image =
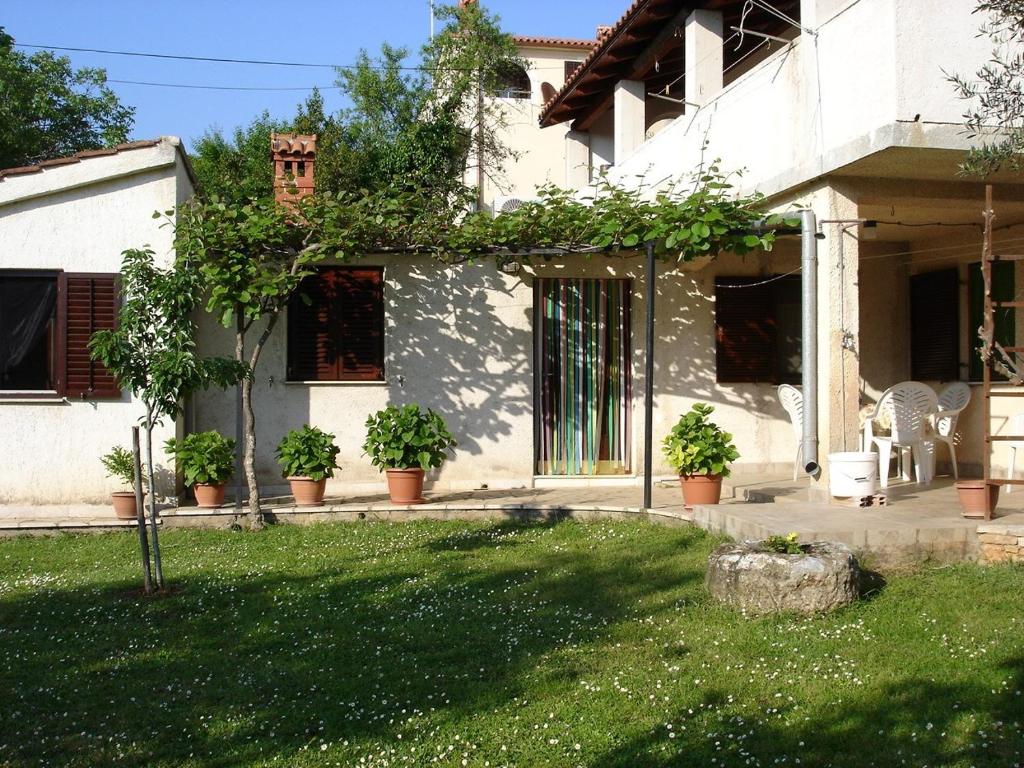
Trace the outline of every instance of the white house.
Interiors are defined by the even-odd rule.
[[[85,345],[91,332],[113,324],[122,251],[148,244],[165,264],[173,258],[173,232],[152,218],[152,212],[169,210],[192,195],[193,183],[188,162],[178,139],[165,137],[152,141],[139,141],[0,172],[0,438],[0,504],[36,503],[103,502],[118,485],[106,477],[98,458],[116,445],[130,447],[131,428],[143,413],[141,405],[124,392],[101,366],[90,361]],[[166,470],[166,461],[160,449],[165,438],[175,435],[176,425],[170,422],[155,435],[156,465]],[[164,494],[173,491],[173,478],[164,473]]]
[[[623,184],[673,183],[716,156],[727,170],[746,169],[740,187],[765,193],[770,210],[812,209],[819,223],[816,317],[819,464],[831,452],[858,448],[859,409],[900,379],[972,379],[971,331],[979,308],[976,293],[982,184],[956,175],[966,148],[957,98],[943,71],[973,72],[988,58],[988,42],[976,37],[972,0],[949,0],[940,16],[926,0],[782,0],[744,12],[742,0],[634,2],[539,109],[539,131],[521,125],[517,140],[527,146],[536,169],[510,186],[509,194],[530,194],[529,180],[584,187],[602,170]],[[364,417],[385,404],[416,401],[442,412],[460,442],[456,457],[430,478],[436,489],[635,482],[643,463],[642,437],[645,289],[642,259],[625,255],[536,260],[510,275],[486,263],[443,267],[417,256],[369,256],[356,267],[325,266],[317,288],[331,320],[312,325],[301,308],[292,312],[267,349],[255,387],[260,474],[268,484],[283,487],[272,448],[285,431],[308,421],[336,434],[343,453],[333,492],[379,489],[382,481],[361,453]],[[772,253],[658,267],[654,388],[654,446],[693,401],[713,403],[718,421],[734,433],[741,455],[738,471],[787,471],[797,444],[774,387],[802,380],[800,250],[797,241],[782,239]],[[995,178],[1002,239],[1011,241],[1024,217],[1024,190],[1014,178]],[[231,395],[214,392],[196,397],[196,425],[233,431]],[[963,417],[963,464],[980,463],[978,397]],[[212,352],[228,353],[229,341],[204,318],[203,336]],[[307,359],[311,333],[330,360]],[[658,451],[653,460],[656,474],[670,474]],[[533,136],[550,130],[561,150]],[[1006,273],[1009,291],[1024,278]],[[594,323],[589,307],[611,322]],[[538,88],[530,75],[530,106]]]

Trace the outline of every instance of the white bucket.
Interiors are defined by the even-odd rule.
[[[830,492],[833,497],[861,497],[870,496],[876,493],[878,460],[874,452],[841,452],[828,454],[830,485]]]

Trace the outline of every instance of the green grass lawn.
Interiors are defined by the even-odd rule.
[[[0,766],[777,766],[1012,766],[1024,760],[1024,568],[965,566],[892,575],[878,594],[856,606],[824,617],[750,619],[709,602],[702,584],[704,565],[717,541],[694,530],[625,523],[531,525],[427,523],[275,527],[261,533],[166,531],[161,535],[166,573],[177,593],[148,601],[131,593],[138,582],[136,540],[131,533],[0,541]]]

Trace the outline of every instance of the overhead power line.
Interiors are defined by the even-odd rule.
[[[14,47],[31,49],[70,52],[93,53],[107,55],[149,58],[167,60],[251,65],[350,70],[357,69],[359,65],[250,59],[215,57],[106,49],[15,43]],[[399,65],[397,69],[405,71],[421,71],[425,72],[446,71],[475,71],[470,68],[450,68],[428,67],[417,65]],[[560,63],[557,67],[534,67],[533,71],[549,70],[554,71],[564,69]],[[387,65],[368,64],[370,69],[382,70],[391,69]]]
[[[229,86],[171,83],[115,79],[106,79],[108,83],[169,88],[192,89],[224,91],[303,91],[308,92],[316,89],[323,90],[331,90],[340,89],[340,86],[332,85],[322,85],[286,87],[240,86]]]

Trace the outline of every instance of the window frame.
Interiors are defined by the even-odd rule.
[[[123,399],[124,390],[118,383],[116,377],[112,377],[116,388],[99,390],[96,394],[79,393],[69,394],[68,377],[68,302],[69,298],[68,279],[110,280],[113,292],[112,328],[117,329],[119,321],[119,309],[121,305],[120,282],[120,272],[70,272],[60,269],[35,269],[17,268],[13,269],[0,269],[0,277],[52,277],[56,280],[54,357],[52,375],[55,388],[42,390],[0,390],[0,401],[46,401],[78,399],[86,401],[115,401]],[[90,365],[103,366],[100,362],[90,361]],[[94,313],[95,307],[90,304],[90,312]],[[90,314],[91,320],[95,318],[95,314]]]
[[[780,350],[778,319],[781,293],[785,287],[797,288],[801,278],[797,275],[784,274],[758,275],[715,275],[714,280],[715,304],[713,317],[715,350],[715,384],[731,386],[747,384],[776,386],[783,383],[800,384],[802,363],[792,371],[783,371]],[[720,320],[719,310],[726,305],[722,291],[738,294],[741,290],[764,290],[757,304],[765,306],[766,313],[763,318],[769,346],[764,375],[754,371],[747,376],[734,374],[728,370],[723,374],[725,356],[722,335],[723,324]],[[726,286],[742,286],[740,289]]]
[[[315,270],[318,275],[328,270],[339,271],[372,271],[378,273],[379,299],[378,321],[379,325],[379,341],[377,350],[379,374],[376,378],[364,378],[353,375],[345,376],[345,372],[339,368],[339,378],[293,378],[290,373],[294,367],[292,353],[292,334],[295,330],[292,314],[292,302],[299,297],[299,287],[289,300],[286,310],[285,370],[283,380],[288,385],[371,385],[387,384],[387,271],[385,267],[376,265],[328,264],[316,266]]]
[[[50,400],[65,398],[66,362],[66,341],[65,337],[66,313],[64,271],[57,269],[33,269],[15,268],[13,269],[0,269],[0,278],[53,278],[56,284],[56,292],[54,318],[54,341],[53,345],[51,379],[56,386],[52,389],[26,390],[0,389],[0,400]]]

